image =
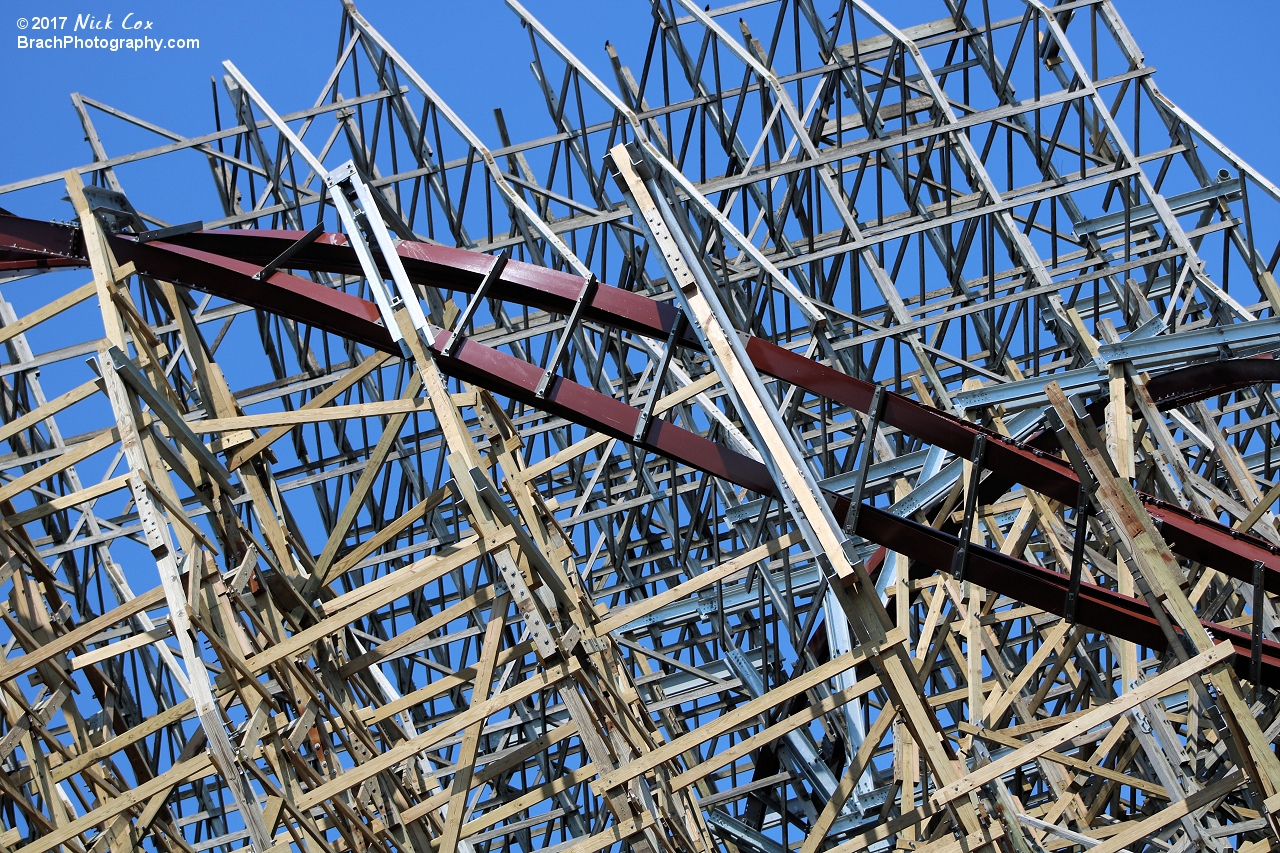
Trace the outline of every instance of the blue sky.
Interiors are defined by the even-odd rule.
[[[157,2],[153,0],[43,0],[39,3],[9,1],[0,17],[0,78],[6,82],[6,129],[0,136],[0,184],[85,163],[91,159],[68,96],[74,90],[189,136],[213,129],[209,77],[221,75],[221,61],[230,58],[283,113],[310,105],[334,59],[340,10],[339,0],[225,0],[216,4]],[[1120,0],[1120,11],[1158,73],[1159,87],[1231,147],[1271,177],[1280,176],[1280,156],[1273,141],[1280,127],[1269,82],[1275,70],[1273,34],[1280,25],[1280,4],[1258,0]],[[529,45],[516,17],[498,0],[464,2],[361,0],[359,8],[490,145],[499,144],[491,108],[502,106],[515,139],[544,135],[549,125],[528,69]],[[602,45],[609,37],[629,64],[640,65],[649,29],[648,4],[639,0],[528,0],[527,6],[606,79],[612,79]],[[102,51],[37,51],[17,49],[17,36],[50,35],[30,28],[37,15],[67,15],[69,30],[78,15],[111,16],[114,36],[130,11],[134,20],[154,21],[148,36],[200,39],[199,50],[133,53]],[[942,4],[917,0],[888,0],[878,6],[902,27],[937,16]],[[0,205],[31,216],[66,216],[52,195],[37,199],[19,195],[0,199]],[[156,138],[139,132],[133,138],[114,127],[108,141],[113,155],[156,144]],[[16,20],[27,17],[29,28],[20,31]]]

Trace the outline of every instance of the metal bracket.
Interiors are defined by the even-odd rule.
[[[408,311],[412,324],[431,347],[435,344],[434,335],[423,311],[416,292],[409,280],[386,225],[377,213],[377,204],[369,188],[359,175],[352,161],[347,161],[328,173],[324,183],[332,190],[331,198],[349,233],[351,243],[393,341],[401,341],[402,337],[393,313],[400,303]],[[389,273],[389,283],[378,266],[372,250],[375,244]]]
[[[652,419],[665,377],[679,341],[687,325],[687,318],[682,310],[677,316],[669,336],[666,347],[650,387],[650,392],[636,424],[632,439],[637,443],[646,442]]]
[[[637,142],[631,141],[624,144],[630,163],[636,174],[645,180],[652,180],[654,176],[653,171],[647,159],[644,155],[644,151]]]
[[[449,339],[441,350],[441,355],[451,357],[461,343],[461,333],[471,321],[478,307],[486,297],[489,290],[492,286],[501,276],[510,258],[510,248],[502,252],[493,262],[476,291],[461,314],[457,319]]]
[[[977,510],[978,490],[981,479],[987,439],[986,434],[980,432],[975,435],[971,459],[972,464],[959,545],[953,554],[952,567],[952,574],[959,583],[963,581],[968,561],[974,518]]]
[[[1061,417],[1055,409],[1049,407],[1045,414],[1046,423],[1055,434],[1081,484],[1093,482],[1093,476],[1079,449],[1067,431]]]
[[[311,244],[323,233],[324,227],[322,220],[303,236],[288,247],[275,258],[262,267],[253,277],[257,281],[265,281],[278,270],[297,253]]]
[[[861,506],[861,497],[866,485],[869,470],[873,459],[874,444],[887,399],[884,386],[877,385],[871,401],[868,426],[859,425],[859,432],[864,433],[859,443],[865,448],[862,463],[857,473],[854,487],[849,495],[851,503],[843,524],[844,533],[856,537],[856,528]]]
[[[1253,562],[1252,571],[1253,594],[1252,599],[1252,626],[1250,664],[1250,680],[1253,684],[1251,703],[1257,701],[1260,694],[1260,686],[1263,638],[1263,612],[1265,601],[1264,578],[1265,566],[1262,560]]]
[[[136,235],[136,239],[140,243],[162,240],[172,237],[203,230],[204,225],[201,219],[187,223],[153,230],[143,231]]]
[[[1084,554],[1091,506],[1085,486],[1082,482],[1077,503],[1075,519],[1076,526],[1073,547],[1069,585],[1064,607],[1064,620],[1068,623],[1075,623],[1082,574]]]
[[[592,299],[598,286],[598,281],[593,272],[586,281],[571,311],[562,334],[535,391],[535,396],[539,399],[545,399],[555,379],[554,375],[567,349],[568,344],[586,306]]]

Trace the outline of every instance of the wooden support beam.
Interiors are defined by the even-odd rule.
[[[1106,723],[1145,700],[1162,692],[1230,658],[1234,653],[1230,643],[1223,642],[1126,693],[1003,757],[968,774],[958,781],[939,790],[931,797],[934,804],[940,807],[963,795],[976,790],[986,783],[1043,755],[1047,752],[1096,726]]]

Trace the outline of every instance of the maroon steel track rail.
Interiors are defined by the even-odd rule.
[[[450,333],[442,331],[432,348],[441,370],[447,375],[473,383],[550,413],[729,481],[763,495],[774,495],[774,484],[765,465],[661,418],[652,420],[646,441],[635,442],[633,436],[640,412],[628,404],[562,377],[557,377],[545,398],[538,399],[536,391],[544,369],[465,338],[450,358],[441,354]]]
[[[986,467],[1002,477],[1071,505],[1079,495],[1079,477],[1067,462],[906,398],[889,392],[885,409],[884,422],[965,458],[972,450],[974,436],[981,431],[987,434]],[[1208,564],[1238,579],[1252,583],[1252,564],[1260,560],[1266,568],[1265,587],[1280,594],[1280,550],[1261,539],[1229,528],[1146,494],[1138,493],[1145,507],[1169,534],[1169,544],[1178,554]],[[875,386],[762,340],[752,337],[747,344],[748,355],[759,370],[866,413]]]
[[[126,234],[108,237],[118,262],[133,262],[137,271],[285,316],[389,353],[399,354],[373,303],[278,270],[263,283],[252,277],[303,232],[193,232],[174,242],[140,243]],[[544,400],[535,395],[542,368],[468,339],[447,358],[440,352],[450,333],[441,332],[434,347],[441,371],[632,444],[638,409],[560,376]],[[1062,460],[890,392],[883,420],[914,437],[966,456],[978,431],[988,434],[987,467],[1001,476],[1066,503],[1074,502],[1080,483],[1074,471]],[[1280,553],[1267,543],[1148,496],[1142,498],[1177,553],[1250,581],[1254,559],[1265,563],[1267,590],[1280,593]],[[655,419],[646,441],[637,446],[767,496],[775,491],[764,465],[662,419]],[[747,355],[759,371],[860,411],[868,411],[876,385],[844,374],[759,338],[748,339]],[[0,270],[88,265],[77,227],[0,215]],[[1068,578],[1051,570],[973,545],[967,575],[981,585],[1051,613],[1063,613]],[[949,571],[958,539],[952,535],[864,504],[856,533],[937,572]],[[1146,603],[1088,583],[1082,585],[1077,617],[1082,624],[1160,651],[1168,643]],[[397,248],[411,279],[420,284],[473,293],[492,261],[488,255],[406,241]],[[512,261],[489,295],[553,312],[567,314],[582,286],[577,276]],[[637,294],[601,284],[584,315],[591,320],[641,334],[665,338],[674,323],[676,308]],[[290,261],[291,267],[360,274],[354,253],[343,235],[326,234]],[[1205,621],[1206,629],[1234,643],[1236,671],[1247,675],[1251,642],[1249,634]],[[1266,640],[1262,657],[1264,682],[1280,687],[1280,644]],[[1214,390],[1264,373],[1208,373]]]
[[[494,260],[492,256],[461,249],[404,240],[397,245],[397,253],[411,282],[444,290],[474,292]],[[560,314],[570,313],[582,289],[582,280],[575,275],[512,260],[489,289],[488,297]],[[601,286],[585,307],[584,318],[633,333],[664,338],[669,335],[678,313],[675,307],[620,288]],[[302,232],[261,230],[197,231],[173,238],[172,243],[263,265],[270,262],[302,236]],[[343,234],[327,232],[289,258],[289,267],[311,271],[363,275],[357,256]],[[374,254],[384,274],[390,275],[379,253]],[[686,340],[687,345],[698,346],[691,333]]]
[[[1166,410],[1261,383],[1271,384],[1280,382],[1280,363],[1269,353],[1246,358],[1224,359],[1171,370],[1153,377],[1147,383],[1148,392],[1161,410]]]
[[[981,546],[971,545],[965,575],[967,580],[1050,613],[1063,616],[1069,581],[1064,575]],[[865,504],[858,516],[857,534],[904,555],[937,573],[949,573],[959,540],[955,536]],[[1146,602],[1086,582],[1081,584],[1076,616],[1079,623],[1117,637],[1163,652],[1167,649],[1167,640]],[[1247,677],[1252,640],[1248,633],[1201,620],[1204,626],[1216,640],[1230,639],[1236,652],[1233,664],[1240,677]],[[1280,685],[1280,643],[1264,640],[1262,681],[1269,686]]]

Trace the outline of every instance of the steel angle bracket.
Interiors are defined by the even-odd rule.
[[[401,343],[403,338],[394,316],[395,309],[403,305],[407,311],[414,327],[423,337],[429,347],[434,347],[435,339],[419,300],[396,250],[396,245],[378,211],[378,207],[367,184],[360,177],[353,162],[348,160],[327,174],[325,180],[335,206],[347,230],[352,245],[387,328],[396,343]],[[376,246],[390,275],[389,286],[373,254],[371,243]]]

